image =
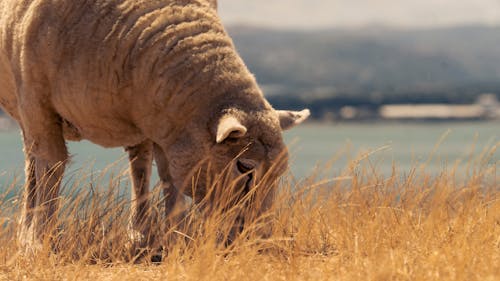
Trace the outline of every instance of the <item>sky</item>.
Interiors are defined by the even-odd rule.
[[[349,27],[353,28],[377,25],[401,28],[429,28],[473,24],[500,25],[500,0],[219,0],[219,12],[224,23],[228,25],[237,24],[247,24],[277,28],[294,29],[335,28]]]

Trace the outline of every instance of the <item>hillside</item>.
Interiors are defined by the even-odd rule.
[[[239,51],[262,85],[268,97],[275,103],[286,105],[294,105],[304,103],[337,106],[348,104],[357,105],[361,104],[376,105],[381,103],[420,102],[442,102],[465,103],[473,102],[479,94],[486,92],[500,93],[500,53],[497,48],[500,44],[500,27],[469,26],[444,29],[406,31],[375,27],[367,29],[350,30],[282,31],[237,26],[228,28]]]

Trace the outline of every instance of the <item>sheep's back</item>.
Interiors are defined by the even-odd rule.
[[[74,0],[36,0],[21,2],[28,3],[10,24],[17,27],[17,40],[12,43],[11,61],[15,70],[30,69],[27,77],[21,77],[22,82],[45,83],[49,88],[43,99],[50,102],[59,115],[83,137],[105,146],[116,146],[125,137],[132,138],[131,142],[137,141],[141,134],[150,134],[157,129],[158,120],[178,126],[186,122],[196,114],[206,114],[214,103],[219,103],[221,98],[230,99],[234,98],[249,107],[254,102],[258,108],[264,104],[262,97],[233,97],[234,93],[251,93],[257,84],[237,54],[214,9],[203,0],[123,0]],[[47,81],[33,81],[39,79]]]

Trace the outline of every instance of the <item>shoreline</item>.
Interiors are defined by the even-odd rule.
[[[437,120],[423,119],[399,119],[395,120],[377,119],[369,120],[365,119],[355,120],[330,120],[326,121],[322,120],[313,120],[304,122],[303,126],[326,126],[359,125],[361,126],[366,125],[392,125],[396,124],[421,125],[431,125],[454,124],[494,124],[498,123],[499,119],[441,119]],[[15,121],[11,118],[6,116],[0,116],[0,132],[11,132],[19,129],[19,127]]]

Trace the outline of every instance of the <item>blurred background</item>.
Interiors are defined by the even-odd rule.
[[[271,102],[278,107],[300,108],[305,105],[311,108],[315,119],[324,121],[341,120],[407,119],[491,119],[500,118],[498,100],[500,93],[500,0],[424,0],[420,1],[398,0],[363,1],[359,0],[281,0],[269,1],[219,0],[221,16],[244,59],[255,74]],[[426,106],[400,106],[409,104]]]
[[[291,0],[218,0],[221,18],[229,25],[240,24],[286,29],[299,29],[303,30],[310,29],[347,28],[364,28],[374,25],[397,28],[431,28],[470,25],[496,25],[500,23],[500,2],[496,0],[422,0],[418,1],[406,0],[380,0],[374,1],[366,0]]]
[[[312,116],[309,122],[284,134],[292,152],[291,171],[299,179],[321,169],[324,177],[334,177],[340,175],[350,160],[366,155],[364,163],[385,175],[392,173],[394,166],[403,174],[422,163],[433,173],[465,166],[473,160],[496,168],[500,162],[500,153],[495,149],[500,140],[500,1],[496,0],[273,0],[219,0],[219,13],[238,50],[275,108],[286,109],[311,108]],[[21,175],[23,161],[19,134],[5,117],[0,122],[0,171],[15,171]],[[74,171],[91,162],[97,170],[125,155],[122,149],[106,150],[87,142],[70,143]],[[336,159],[329,169],[324,168],[330,159]],[[476,156],[487,155],[487,159],[479,160]]]

